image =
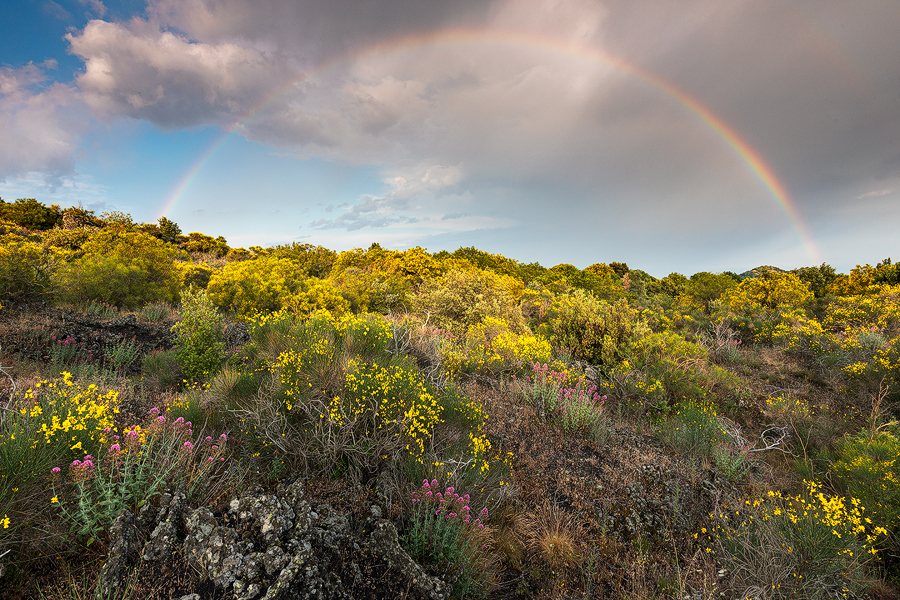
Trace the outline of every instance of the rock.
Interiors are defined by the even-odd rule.
[[[383,518],[380,507],[372,506],[368,519],[355,530],[349,517],[322,503],[311,503],[304,497],[302,480],[288,485],[281,485],[274,494],[256,488],[230,500],[223,514],[215,514],[207,507],[187,508],[183,493],[162,494],[158,509],[142,507],[139,519],[126,514],[110,534],[114,550],[103,569],[112,574],[123,572],[126,565],[137,560],[160,563],[179,559],[190,565],[203,581],[211,581],[225,597],[237,600],[343,600],[356,597],[359,589],[373,597],[406,593],[412,598],[446,600],[452,587],[437,577],[429,576],[400,545],[398,533],[393,523]],[[145,531],[152,530],[141,554],[137,550],[138,526]]]
[[[136,316],[133,314],[127,314],[123,316],[113,319],[109,322],[108,327],[112,328],[121,327],[132,327],[136,328],[139,327]]]
[[[233,352],[238,350],[251,341],[247,325],[243,323],[232,323],[225,328],[224,335],[226,347],[226,351]]]
[[[166,494],[161,504],[158,523],[152,532],[148,541],[144,547],[142,556],[143,560],[149,562],[161,560],[170,556],[175,549],[178,539],[178,532],[181,526],[184,509],[184,495],[180,492],[171,496]]]
[[[114,522],[110,530],[110,538],[114,543],[100,572],[95,594],[98,599],[107,598],[113,596],[127,568],[139,558],[138,531],[135,524],[135,517],[129,510],[123,509]]]

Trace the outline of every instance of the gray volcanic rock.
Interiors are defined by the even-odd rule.
[[[111,533],[113,550],[103,570],[110,573],[103,589],[114,587],[127,565],[136,561],[161,564],[177,555],[230,598],[238,600],[340,600],[356,597],[353,592],[374,570],[393,577],[398,590],[409,591],[410,597],[432,600],[446,600],[452,587],[440,579],[429,575],[400,545],[398,533],[393,523],[381,517],[381,509],[373,505],[362,532],[355,532],[348,517],[325,504],[313,504],[304,498],[302,481],[298,481],[270,495],[256,489],[231,500],[224,514],[216,515],[208,507],[186,508],[183,494],[164,494],[157,509],[143,509],[137,520],[129,513],[121,515]],[[136,552],[135,523],[151,532],[142,553]],[[374,569],[373,563],[383,565]]]

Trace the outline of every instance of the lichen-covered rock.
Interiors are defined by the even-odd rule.
[[[411,598],[446,600],[452,588],[437,577],[430,576],[400,546],[397,530],[391,521],[381,518],[381,510],[375,505],[366,523],[358,522],[355,529],[348,516],[337,512],[327,504],[309,502],[304,496],[302,482],[298,481],[268,494],[257,488],[231,500],[222,514],[214,513],[207,507],[187,508],[183,493],[165,494],[160,497],[159,508],[143,508],[137,520],[131,517],[132,530],[151,531],[142,553],[132,553],[146,562],[162,563],[178,559],[193,567],[203,581],[212,582],[226,597],[238,600],[342,600],[359,597],[361,589],[366,597],[383,597],[387,594],[406,592]],[[112,532],[114,549],[130,540],[137,546],[137,537],[126,533],[122,525]],[[110,570],[123,561],[110,556]]]
[[[158,519],[158,523],[151,533],[150,538],[145,545],[142,557],[144,561],[156,561],[166,558],[172,554],[178,543],[178,534],[181,527],[184,510],[185,499],[184,494],[178,492],[173,495],[165,494],[161,503]]]
[[[114,522],[110,530],[110,537],[114,542],[99,575],[96,593],[97,598],[109,598],[118,587],[122,576],[130,565],[135,563],[139,556],[139,545],[135,517],[129,510],[123,509]]]

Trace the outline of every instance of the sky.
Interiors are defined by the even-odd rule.
[[[20,0],[0,3],[0,197],[130,213],[138,223],[170,217],[184,230],[225,236],[231,246],[312,243],[343,251],[377,242],[388,248],[424,247],[433,252],[469,246],[546,266],[620,261],[653,274],[743,271],[765,263],[788,269],[827,262],[840,271],[900,254],[900,35],[900,2],[809,0],[257,0]]]

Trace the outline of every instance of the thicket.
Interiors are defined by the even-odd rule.
[[[88,359],[69,338],[51,341],[46,374],[21,387],[1,364],[5,392],[0,407],[0,552],[16,558],[104,538],[117,512],[180,486],[194,502],[207,502],[249,485],[274,485],[288,473],[377,487],[398,499],[394,514],[409,552],[455,583],[456,596],[485,594],[493,588],[489,575],[501,564],[527,581],[560,595],[585,594],[607,558],[633,556],[632,568],[663,561],[654,588],[635,597],[713,597],[720,593],[763,598],[860,596],[878,579],[885,590],[897,584],[900,523],[900,434],[896,407],[900,398],[900,270],[889,259],[840,274],[826,264],[787,271],[764,266],[745,273],[673,273],[660,280],[620,262],[544,267],[469,248],[431,254],[421,247],[398,252],[377,245],[341,252],[307,244],[244,249],[196,231],[184,237],[176,223],[136,224],[127,214],[65,209],[24,200],[0,204],[0,302],[18,308],[40,299],[108,317],[130,308],[142,321],[159,321],[176,312],[174,349],[140,353],[135,342],[121,341],[98,368],[83,368]],[[489,435],[491,423],[520,419],[535,436],[579,440],[584,462],[613,455],[608,442],[652,438],[681,464],[686,483],[643,465],[638,478],[620,489],[595,491],[590,512],[575,511],[565,498],[530,508],[523,503],[542,493],[523,469],[548,468],[504,452],[515,439]],[[226,350],[224,324],[239,321],[250,337]],[[490,506],[490,517],[466,521],[469,506]],[[482,399],[463,392],[474,380],[492,389]],[[156,404],[146,418],[134,423],[135,405]],[[141,376],[130,379],[121,365],[140,365]],[[128,399],[129,421],[118,415],[121,398]],[[497,395],[512,403],[499,414]],[[715,488],[693,497],[690,486]],[[707,583],[687,572],[713,574]],[[615,454],[619,471],[630,460]]]

